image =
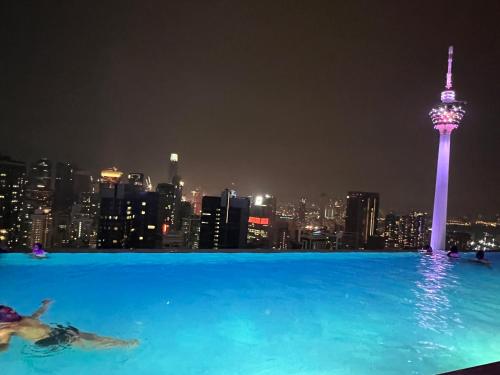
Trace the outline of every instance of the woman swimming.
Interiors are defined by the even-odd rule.
[[[36,345],[44,347],[57,346],[67,346],[71,345],[84,348],[101,349],[115,347],[130,347],[138,345],[138,340],[124,340],[107,337],[98,336],[92,333],[81,332],[76,327],[58,325],[54,327],[48,325],[41,322],[39,318],[45,313],[52,302],[49,300],[43,300],[40,308],[35,311],[31,316],[21,316],[15,310],[8,306],[0,305],[0,352],[7,350],[11,337],[15,335],[34,343]]]

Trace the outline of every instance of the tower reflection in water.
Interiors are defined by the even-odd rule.
[[[450,335],[452,334],[452,328],[456,328],[461,325],[460,314],[453,308],[450,299],[459,289],[459,279],[452,269],[455,265],[444,255],[436,254],[431,256],[422,255],[417,268],[418,277],[416,281],[414,291],[416,299],[416,317],[419,325],[423,328]]]

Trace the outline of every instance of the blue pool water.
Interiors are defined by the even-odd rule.
[[[305,254],[53,254],[48,260],[33,260],[22,254],[0,255],[0,304],[13,305],[21,314],[31,314],[43,299],[50,298],[55,301],[42,320],[48,323],[70,324],[84,330],[108,336],[140,339],[138,348],[93,351],[68,348],[61,350],[41,349],[14,336],[7,352],[0,352],[0,374],[191,374],[221,375],[250,374],[305,374],[309,375],[352,374],[431,374],[500,360],[500,254],[487,254],[494,264],[491,268],[465,261],[473,256],[466,253],[460,261],[409,253],[351,253]]]

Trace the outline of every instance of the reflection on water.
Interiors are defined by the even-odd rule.
[[[432,330],[441,333],[451,334],[453,330],[449,328],[450,322],[460,323],[460,316],[458,312],[452,308],[449,297],[453,290],[459,288],[459,278],[451,271],[455,264],[444,255],[440,254],[436,254],[431,256],[422,255],[417,268],[418,277],[415,284],[414,293],[416,297],[416,315],[419,326],[423,328]]]

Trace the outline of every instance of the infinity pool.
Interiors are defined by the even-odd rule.
[[[45,260],[34,260],[23,254],[0,255],[0,304],[10,305],[22,314],[30,315],[46,297],[55,301],[42,320],[47,323],[69,325],[102,335],[141,340],[138,347],[95,351],[70,348],[40,348],[14,336],[6,352],[0,352],[0,374],[173,374],[177,375],[294,374],[320,375],[343,374],[431,374],[500,360],[500,254],[487,254],[494,266],[489,267],[469,262],[473,255],[467,253],[458,261],[409,253],[347,253],[321,254],[301,253],[297,254],[55,254]]]

